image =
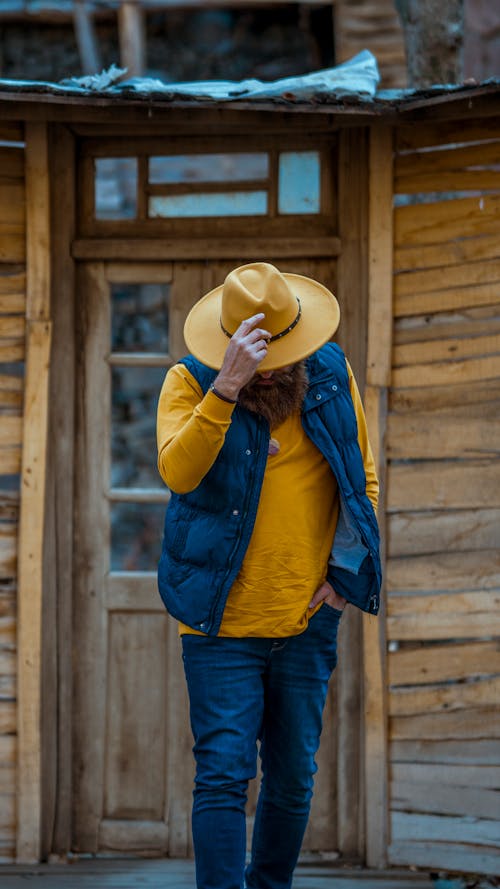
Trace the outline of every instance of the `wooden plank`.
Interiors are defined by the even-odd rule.
[[[24,294],[26,289],[26,274],[24,270],[19,267],[19,265],[15,265],[1,269],[0,267],[0,295],[19,294]]]
[[[463,172],[469,169],[488,169],[497,167],[500,154],[500,140],[455,146],[402,154],[397,155],[395,163],[395,178],[447,172]]]
[[[491,336],[500,333],[500,306],[492,305],[434,314],[408,317],[402,317],[395,322],[393,339],[395,346],[401,346],[420,343],[427,344],[441,340],[455,339],[466,344],[484,336]]]
[[[166,737],[164,720],[158,720],[158,715],[166,711],[166,615],[161,620],[154,614],[135,614],[116,612],[110,614],[108,633],[108,674],[104,792],[104,816],[113,819],[129,819],[158,822],[162,820],[166,789],[165,761]],[[152,686],[151,677],[154,673],[157,678]],[[151,733],[153,724],[156,730]]]
[[[171,283],[173,279],[173,263],[165,263],[145,264],[135,262],[117,263],[111,262],[106,264],[105,269],[106,280],[112,283],[158,283],[162,284]]]
[[[482,765],[478,759],[478,764],[473,765],[436,763],[408,762],[403,763],[395,762],[391,767],[391,779],[398,784],[406,781],[414,785],[422,785],[427,784],[435,787],[439,784],[445,787],[456,787],[460,785],[463,789],[467,788],[482,789],[500,788],[500,765]]]
[[[15,793],[5,794],[0,794],[0,833],[3,835],[10,833],[11,831],[15,831],[16,825],[16,802]]]
[[[106,608],[113,611],[122,610],[129,612],[153,612],[164,615],[165,609],[158,592],[158,586],[156,573],[148,572],[114,572],[108,577],[106,593]]]
[[[17,567],[17,526],[13,524],[2,523],[0,526],[0,576],[4,577],[15,576]],[[1,465],[1,456],[0,458],[0,467]]]
[[[481,592],[447,593],[423,596],[390,596],[387,603],[387,634],[389,639],[408,640],[421,640],[488,637],[500,632],[500,589]]]
[[[367,614],[362,616],[363,650],[363,690],[364,712],[363,731],[365,740],[364,749],[364,795],[366,811],[370,813],[366,826],[366,860],[372,866],[385,866],[387,841],[388,784],[387,761],[387,734],[386,633],[384,599],[382,599],[382,612],[377,618]],[[365,390],[365,410],[377,473],[385,488],[385,455],[384,451],[386,416],[386,390],[368,384]],[[379,507],[378,517],[383,539],[382,548],[382,560],[385,564],[385,516],[383,500]]]
[[[500,186],[500,174],[494,170],[482,169],[484,170],[470,170],[440,171],[425,173],[409,174],[405,176],[397,176],[395,183],[395,192],[399,194],[419,194],[432,194],[454,192],[474,192],[492,190],[498,190]]]
[[[387,455],[389,459],[434,459],[479,457],[490,455],[493,459],[499,454],[496,444],[500,438],[500,417],[499,402],[472,406],[454,411],[428,412],[409,414],[390,414],[388,418],[387,431]]]
[[[0,343],[0,363],[10,363],[23,361],[25,357],[25,344],[24,342],[15,344],[7,343]]]
[[[17,685],[16,678],[16,655],[15,651],[4,650],[0,650],[0,695],[5,699],[16,699],[16,689]]]
[[[86,0],[77,0],[73,7],[73,20],[75,36],[78,48],[82,72],[85,75],[91,75],[102,70],[103,66],[101,61],[98,42],[97,43],[92,12]]]
[[[416,342],[394,346],[392,355],[393,365],[397,367],[446,360],[457,360],[482,355],[487,355],[500,352],[500,332],[490,336],[458,337],[448,338],[443,332],[443,338],[437,341],[433,339],[428,342]]]
[[[432,592],[437,593],[441,590],[448,591],[486,590],[500,587],[500,551],[496,548],[488,551],[447,552],[435,554],[431,557],[427,555],[390,559],[386,562],[385,579],[386,590],[389,594],[397,592]]]
[[[106,360],[109,351],[110,333],[110,302],[102,264],[87,264],[80,269],[77,281],[76,350],[78,365],[76,369],[77,377],[86,383],[77,388],[75,452],[75,461],[79,468],[75,481],[75,533],[80,543],[74,554],[75,591],[73,609],[73,627],[79,638],[79,669],[73,673],[73,781],[72,803],[73,849],[97,852],[99,824],[102,814],[102,790],[104,783],[106,696],[106,659],[107,615],[104,607],[105,579],[109,569],[108,542],[109,538],[108,507],[104,494],[109,485],[109,419],[111,412]],[[102,454],[102,459],[96,460],[95,454]]]
[[[0,475],[17,475],[21,470],[21,446],[16,447],[6,447],[0,449]]]
[[[0,703],[0,736],[4,735],[11,736],[15,739],[15,735],[17,730],[17,707],[15,701],[3,700]],[[0,792],[10,791],[14,792],[15,788],[14,783],[14,775],[12,772],[12,784],[7,785],[5,782],[5,774],[2,774],[3,770],[8,771],[6,767],[9,763],[5,761],[5,765],[0,766]],[[12,765],[15,761],[14,755],[12,758]]]
[[[143,76],[146,58],[146,40],[145,23],[142,9],[137,0],[123,0],[118,7],[118,25],[120,52],[120,63],[122,67],[126,68],[128,77],[139,77]]]
[[[8,294],[0,294],[0,314],[14,313],[23,314],[25,311],[26,301],[25,294],[21,293]]]
[[[394,812],[391,817],[392,837],[393,842],[408,841],[429,841],[439,837],[440,842],[459,842],[489,846],[493,846],[497,843],[500,836],[500,824],[498,820],[451,817],[443,816],[423,815],[407,812]],[[500,864],[500,849],[497,860]]]
[[[435,290],[427,293],[417,294],[407,294],[394,299],[394,317],[399,317],[432,313],[439,313],[452,310],[456,311],[477,306],[492,306],[498,304],[498,282]]]
[[[497,229],[500,204],[500,195],[482,195],[484,196],[446,200],[440,202],[413,204],[397,207],[394,213],[394,224],[395,244],[400,245],[435,244],[457,238],[472,237],[481,234],[494,234]]]
[[[117,852],[128,853],[138,852],[142,854],[147,851],[164,854],[168,846],[168,831],[166,826],[163,822],[131,819],[127,821],[107,818],[102,820],[99,829],[99,844],[100,848]]]
[[[471,119],[448,122],[420,122],[416,127],[414,123],[402,124],[396,128],[396,151],[412,151],[433,146],[449,146],[455,149],[459,145],[467,147],[470,142],[498,140],[498,122],[492,119],[482,118]]]
[[[461,785],[458,775],[456,786],[444,786],[438,777],[433,781],[415,783],[405,779],[391,782],[391,809],[423,813],[458,816],[465,815],[470,818],[478,818],[493,819],[498,818],[498,813],[500,809],[500,791],[484,787],[478,788]]]
[[[485,380],[479,383],[470,383],[466,386],[460,385],[433,387],[420,387],[413,389],[391,389],[389,393],[389,409],[395,411],[410,412],[414,410],[421,410],[425,411],[442,409],[449,407],[457,407],[491,401],[500,397],[500,380]]]
[[[31,320],[46,320],[50,318],[50,207],[48,145],[47,128],[46,124],[26,123],[26,181],[27,221],[27,263],[28,271],[26,317]]]
[[[500,469],[498,465],[487,460],[464,460],[459,463],[443,460],[438,462],[434,461],[420,461],[414,464],[400,464],[391,466],[388,473],[387,496],[387,507],[390,512],[405,511],[453,509],[490,508],[500,506]]]
[[[290,257],[337,256],[341,253],[340,238],[331,236],[320,236],[312,238],[289,237],[285,238],[274,237],[262,238],[258,236],[250,238],[226,237],[196,238],[186,239],[169,237],[141,239],[113,238],[77,239],[72,244],[72,256],[76,259],[120,261],[129,262],[179,260],[232,259],[251,260],[258,256]]]
[[[500,672],[500,652],[496,643],[489,641],[451,644],[432,645],[425,647],[425,660],[422,655],[423,648],[402,649],[388,654],[388,681],[390,685],[404,685],[427,684],[435,682],[456,681],[474,677],[492,675]]]
[[[400,688],[392,690],[389,696],[389,713],[391,717],[448,712],[459,710],[472,710],[486,706],[495,706],[499,699],[500,689],[500,676],[467,683],[458,683],[454,685],[433,685],[432,687]],[[462,632],[462,638],[467,634]]]
[[[40,692],[42,623],[44,509],[48,407],[48,391],[51,327],[47,321],[30,320],[28,324],[22,468],[22,497],[19,529],[18,564],[19,585],[18,594],[18,686],[19,716],[18,729],[19,751],[17,859],[21,861],[38,861],[40,856],[40,834],[42,803],[41,794],[41,703]],[[36,242],[32,241],[30,251],[33,265],[28,269],[28,290],[33,289],[32,274],[35,282],[42,280],[36,270],[37,260],[45,266],[45,258],[34,251]],[[32,218],[35,227],[38,220]]]
[[[63,855],[71,845],[73,667],[74,646],[72,630],[74,536],[73,511],[74,501],[75,371],[75,285],[74,264],[69,254],[75,226],[75,202],[74,139],[66,127],[58,126],[50,129],[50,153],[52,221],[51,236],[53,339],[51,358],[50,472],[53,480],[51,502],[53,507],[51,549],[46,556],[54,589],[50,614],[47,606],[44,638],[48,646],[55,649],[51,662],[52,672],[46,671],[45,702],[45,794],[50,815],[45,819],[43,839],[44,851]],[[57,748],[57,762],[51,754]]]
[[[26,322],[22,316],[10,315],[0,316],[0,337],[7,339],[24,339]]]
[[[393,209],[392,148],[393,132],[390,127],[374,126],[370,131],[369,163],[368,250],[369,273],[368,312],[367,381],[369,385],[382,386],[389,386],[391,371],[392,294]]]
[[[392,763],[404,763],[406,768],[413,764],[422,763],[426,769],[429,763],[437,764],[439,768],[452,764],[457,764],[461,767],[476,766],[484,769],[489,765],[500,765],[500,746],[496,741],[490,740],[431,741],[430,740],[410,740],[394,741],[390,746],[390,756]]]
[[[484,707],[473,711],[461,710],[441,713],[419,714],[415,716],[404,716],[392,717],[390,721],[390,736],[393,740],[408,738],[449,739],[500,738],[500,714],[497,707]]]
[[[25,212],[26,214],[26,199],[24,183],[16,180],[3,182],[0,176],[0,223],[5,226],[5,230],[14,233],[24,233],[26,229]]]
[[[496,509],[475,509],[454,511],[447,509],[417,513],[409,512],[389,516],[387,528],[387,545],[389,557],[394,558],[417,556],[426,553],[428,559],[439,557],[445,550],[458,554],[466,551],[498,549],[500,512]],[[489,570],[485,567],[485,574]]]
[[[393,267],[395,273],[414,270],[443,267],[473,261],[496,259],[498,254],[498,234],[481,235],[477,237],[461,238],[438,244],[407,246],[403,244],[395,247]]]
[[[26,258],[26,233],[23,227],[16,226],[14,227],[8,224],[0,222],[0,262],[11,263],[23,263]]]
[[[496,876],[500,868],[500,855],[494,851],[486,851],[481,847],[455,842],[446,843],[442,842],[418,842],[406,841],[391,843],[388,853],[390,863],[397,865],[409,865],[442,870],[477,873]]]
[[[368,129],[360,128],[341,131],[339,141],[338,170],[338,232],[343,247],[337,265],[337,295],[341,309],[342,324],[339,332],[341,345],[348,356],[360,389],[364,391],[367,355],[368,306],[369,294],[368,252],[369,192],[370,186],[369,167],[370,147]],[[346,621],[339,636],[338,649],[339,660],[336,672],[338,713],[337,760],[337,793],[338,845],[346,855],[363,855],[364,843],[360,831],[360,794],[365,791],[359,772],[362,753],[360,745],[362,713],[361,691],[363,680],[362,666],[359,658],[354,658],[352,653],[363,648],[363,632],[361,614],[352,609],[345,614]],[[383,833],[383,824],[379,824],[379,832]]]
[[[436,291],[436,279],[445,279],[447,288],[458,287],[488,283],[498,283],[500,279],[500,260],[493,259],[453,264],[446,267],[402,272],[395,275],[394,280],[394,293],[397,298],[412,294],[412,295]]]
[[[24,124],[19,122],[0,121],[0,139],[7,142],[22,142],[24,139]]]
[[[0,428],[0,448],[21,445],[23,433],[23,421],[21,417],[11,416],[3,416]]]

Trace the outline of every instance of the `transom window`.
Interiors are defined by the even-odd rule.
[[[148,219],[169,219],[223,217],[245,217],[277,215],[318,215],[321,211],[321,156],[319,151],[297,151],[279,151],[274,158],[270,152],[240,152],[154,155],[147,158],[145,164],[135,157],[95,158],[94,193],[95,220],[129,220],[144,217]],[[142,167],[142,181],[138,171]]]

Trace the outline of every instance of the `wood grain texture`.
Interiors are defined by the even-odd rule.
[[[500,633],[500,588],[495,590],[454,593],[443,593],[435,595],[403,596],[389,596],[387,604],[387,634],[389,639],[408,640],[453,639],[460,638],[483,638]]]
[[[41,801],[41,692],[40,681],[42,662],[42,614],[44,515],[48,406],[49,361],[51,338],[51,324],[45,320],[33,320],[28,323],[22,467],[22,493],[19,533],[18,560],[19,587],[18,594],[19,627],[18,636],[18,684],[19,718],[18,726],[19,752],[17,859],[21,861],[37,861],[40,855]]]

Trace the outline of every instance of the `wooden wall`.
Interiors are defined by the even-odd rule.
[[[19,506],[19,477],[21,469],[21,449],[23,402],[23,364],[25,355],[26,256],[24,159],[23,132],[21,126],[0,124],[0,435],[0,862],[9,860],[15,855],[16,731],[16,598],[17,576],[17,537]]]
[[[389,863],[498,874],[500,870],[500,752],[499,735],[500,663],[498,637],[500,626],[500,221],[500,142],[492,124],[471,121],[450,125],[423,124],[399,127],[396,134],[394,240],[394,281],[392,369],[387,426],[387,610],[391,844],[389,848]]]

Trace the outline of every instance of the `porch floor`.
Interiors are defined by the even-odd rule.
[[[0,865],[0,889],[189,889],[195,889],[193,861],[169,859],[94,859],[74,861],[68,864],[28,865]],[[304,864],[298,866],[294,882],[294,889],[432,889],[433,884],[427,874],[405,870],[377,871],[365,869],[340,867],[333,864]]]

